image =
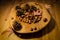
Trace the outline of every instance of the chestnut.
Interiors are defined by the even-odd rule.
[[[22,25],[16,21],[15,21],[13,25],[13,29],[16,31],[18,31],[22,29]]]

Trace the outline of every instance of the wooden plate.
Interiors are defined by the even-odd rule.
[[[35,5],[35,2],[28,2],[30,5],[34,5],[42,10],[42,18],[39,22],[34,24],[35,23],[30,24],[19,21],[19,19],[16,15],[16,10],[15,9],[16,5],[14,6],[13,7],[8,18],[14,17],[12,18],[14,18],[13,22],[12,20],[8,19],[9,21],[8,22],[10,23],[9,26],[10,24],[13,28],[13,24],[15,20],[20,23],[21,23],[22,26],[21,30],[15,32],[22,33],[33,33],[38,31],[42,29],[50,22],[51,18],[51,17],[44,5],[41,4]],[[24,5],[23,3],[22,7]]]

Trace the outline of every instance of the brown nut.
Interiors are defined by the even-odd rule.
[[[47,18],[44,18],[43,21],[46,22],[48,21]]]

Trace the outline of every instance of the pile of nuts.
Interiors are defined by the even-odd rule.
[[[40,21],[42,17],[42,14],[40,10],[36,7],[32,5],[33,6],[29,6],[27,3],[26,5],[25,3],[24,8],[19,7],[21,6],[16,6],[16,11],[17,9],[16,16],[18,16],[20,21],[31,24],[32,23],[36,23]]]

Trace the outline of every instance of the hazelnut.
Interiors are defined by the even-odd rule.
[[[48,21],[47,18],[44,18],[43,21],[46,22]]]

